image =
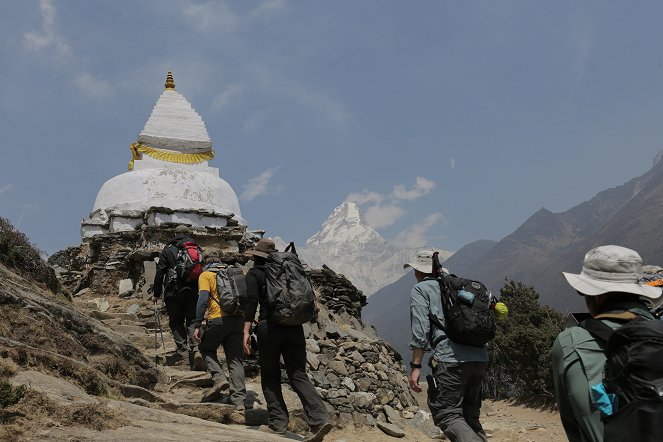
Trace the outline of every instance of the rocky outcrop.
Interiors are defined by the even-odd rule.
[[[344,276],[336,273],[325,265],[320,269],[310,270],[309,275],[319,294],[321,302],[334,314],[346,313],[361,321],[361,315],[362,307],[367,305],[367,298]]]
[[[55,299],[38,286],[17,276],[0,264],[0,314],[3,319],[0,325],[0,356],[14,360],[21,366],[37,368],[71,379],[89,393],[103,395],[112,390],[119,390],[123,384],[134,384],[151,389],[159,380],[159,372],[151,361],[147,359],[137,347],[101,322],[86,315],[69,303]]]

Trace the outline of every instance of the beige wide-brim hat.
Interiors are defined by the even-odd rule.
[[[410,267],[414,269],[423,273],[430,274],[433,272],[432,263],[434,251],[430,250],[418,251],[414,261],[404,264],[403,267],[404,269]],[[449,273],[447,269],[443,267],[441,271],[445,273]]]
[[[250,255],[258,256],[260,257],[267,258],[271,252],[277,252],[274,241],[270,239],[260,239],[256,245],[254,249],[249,250],[244,253]]]
[[[631,249],[614,245],[607,245],[590,250],[585,256],[581,273],[577,274],[562,272],[569,284],[579,293],[586,296],[595,296],[611,292],[618,292],[635,294],[652,300],[660,298],[662,294],[661,288],[639,283],[642,272],[642,260],[639,254]]]

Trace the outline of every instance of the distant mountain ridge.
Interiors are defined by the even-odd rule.
[[[584,254],[593,247],[606,244],[616,244],[631,248],[639,252],[646,263],[657,264],[663,261],[663,225],[660,221],[663,216],[663,163],[658,155],[651,169],[641,176],[633,179],[623,185],[600,192],[593,198],[562,213],[555,213],[542,209],[535,213],[511,234],[500,241],[467,269],[468,276],[479,278],[492,290],[498,290],[503,286],[505,278],[517,280],[534,286],[540,296],[541,302],[563,311],[584,310],[584,301],[572,291],[561,275],[561,271],[580,272]]]

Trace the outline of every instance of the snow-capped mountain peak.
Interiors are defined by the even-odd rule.
[[[353,202],[344,202],[333,210],[331,214],[323,224],[320,230],[314,235],[309,238],[306,243],[307,246],[313,246],[332,243],[346,243],[350,242],[361,243],[371,242],[386,243],[386,240],[369,225],[368,225],[357,204]]]

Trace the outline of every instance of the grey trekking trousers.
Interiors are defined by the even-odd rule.
[[[215,382],[227,378],[218,361],[217,353],[219,346],[223,346],[229,373],[230,399],[232,405],[243,406],[246,395],[243,345],[243,337],[244,317],[240,316],[225,316],[213,319],[209,321],[198,348],[203,358],[206,371],[211,374]]]
[[[488,440],[479,420],[481,403],[481,384],[484,377],[487,364],[482,362],[446,363],[437,361],[437,365],[433,368],[433,373],[437,386],[428,385],[428,405],[430,409],[435,423],[452,442],[484,442]]]

